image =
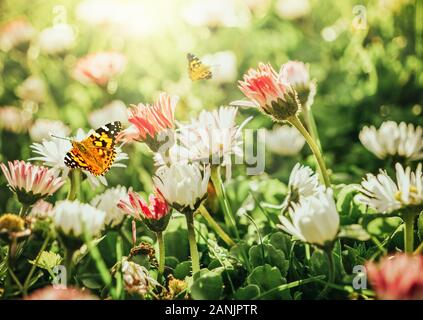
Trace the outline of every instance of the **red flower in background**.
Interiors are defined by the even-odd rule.
[[[77,288],[56,288],[52,286],[48,286],[35,291],[26,298],[26,300],[98,300],[98,298],[87,291],[83,291]]]
[[[101,52],[88,54],[87,56],[80,58],[77,62],[73,72],[74,77],[78,80],[84,83],[95,83],[99,85],[105,85],[112,79],[118,76],[124,70],[127,61],[125,56],[120,53],[111,51],[109,52]]]
[[[396,255],[384,258],[377,264],[371,262],[366,265],[368,275],[371,283],[376,292],[379,299],[388,300],[419,300],[423,299],[423,256],[419,255],[413,256],[405,254],[396,254]]]

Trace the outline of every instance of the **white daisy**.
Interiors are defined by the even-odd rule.
[[[81,236],[85,228],[93,237],[99,234],[103,228],[106,214],[105,212],[97,209],[87,204],[80,203],[79,201],[70,201],[66,200],[57,202],[54,208],[53,222],[57,229],[67,235],[77,237]]]
[[[422,163],[419,163],[415,172],[411,171],[410,166],[405,169],[398,162],[395,166],[396,172],[396,183],[390,178],[386,171],[382,170],[376,176],[372,174],[367,174],[366,179],[361,183],[361,187],[359,188],[360,194],[356,196],[356,200],[368,206],[381,213],[388,213],[410,205],[419,205],[423,204],[423,186]]]
[[[266,147],[272,152],[281,155],[287,156],[291,156],[295,155],[299,153],[303,147],[305,143],[305,139],[299,132],[296,128],[286,125],[279,126],[275,125],[271,131],[269,130],[266,131],[266,137],[265,141],[266,143]]]
[[[364,126],[359,135],[359,138],[361,142],[365,147],[379,158],[384,159],[390,156],[398,156],[406,158],[410,160],[419,160],[423,159],[423,128],[419,126],[414,127],[414,125],[403,122],[399,124],[393,121],[385,121],[378,130],[373,126],[370,127]]]
[[[175,207],[178,211],[182,211],[188,208],[192,210],[196,210],[198,205],[206,196],[208,184],[210,176],[210,167],[207,167],[201,172],[197,165],[191,164],[181,164],[177,163],[169,166],[163,166],[158,169],[153,179],[155,186],[161,193],[168,203]]]
[[[126,215],[117,207],[119,201],[127,196],[127,191],[126,187],[122,186],[118,186],[116,187],[107,189],[105,192],[99,195],[92,199],[91,204],[93,206],[100,210],[104,211],[106,214],[105,220],[105,224],[111,227],[121,224]]]
[[[63,122],[59,120],[41,119],[37,119],[32,125],[29,130],[30,138],[31,136],[32,141],[36,142],[40,142],[46,139],[50,139],[52,134],[65,137],[70,133],[70,129]]]
[[[210,163],[224,166],[231,164],[231,155],[242,157],[243,152],[242,147],[243,143],[242,136],[242,129],[250,119],[245,120],[239,127],[236,124],[235,120],[238,109],[234,107],[222,107],[211,112],[207,111],[202,111],[197,119],[193,119],[190,124],[181,127],[177,134],[177,138],[181,143],[181,145],[188,149],[190,154],[190,160],[194,162]]]
[[[289,219],[283,215],[279,217],[281,224],[279,227],[286,232],[305,242],[321,246],[323,246],[328,242],[335,240],[339,230],[340,218],[336,208],[336,206],[331,189],[327,189],[326,191],[322,191],[313,196],[301,199],[299,203],[293,205],[289,212]]]

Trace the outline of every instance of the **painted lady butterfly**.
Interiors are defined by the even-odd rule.
[[[115,141],[118,134],[121,130],[121,123],[118,121],[114,121],[99,128],[93,133],[85,139],[79,142],[72,140],[72,148],[66,155],[64,159],[66,166],[73,168],[78,168],[89,171],[96,176],[103,175],[111,168],[116,156]]]
[[[187,54],[188,64],[188,72],[189,76],[192,81],[207,79],[211,79],[212,77],[212,73],[209,66],[203,63],[202,63],[200,59],[194,55],[190,53]]]

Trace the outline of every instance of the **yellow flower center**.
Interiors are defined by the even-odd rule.
[[[405,204],[409,204],[414,205],[419,204],[418,198],[417,195],[417,187],[412,185],[409,188],[409,202]],[[402,198],[403,193],[400,189],[400,191],[396,192],[395,197],[396,200],[402,203],[403,203]]]
[[[16,232],[23,231],[25,228],[25,223],[23,219],[17,215],[8,213],[9,214],[5,214],[0,217],[0,230],[6,230],[9,232]]]

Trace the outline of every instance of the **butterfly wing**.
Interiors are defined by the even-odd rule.
[[[209,66],[203,63],[202,63],[200,59],[194,55],[190,53],[187,54],[188,64],[188,72],[189,76],[192,81],[207,79],[211,79],[212,77],[212,73]]]
[[[100,175],[104,175],[111,167],[116,157],[115,144],[117,136],[121,130],[121,123],[118,121],[114,121],[99,128],[84,140],[79,143],[76,143],[72,150],[65,155],[65,164],[71,168],[80,168],[88,171],[97,176]]]

